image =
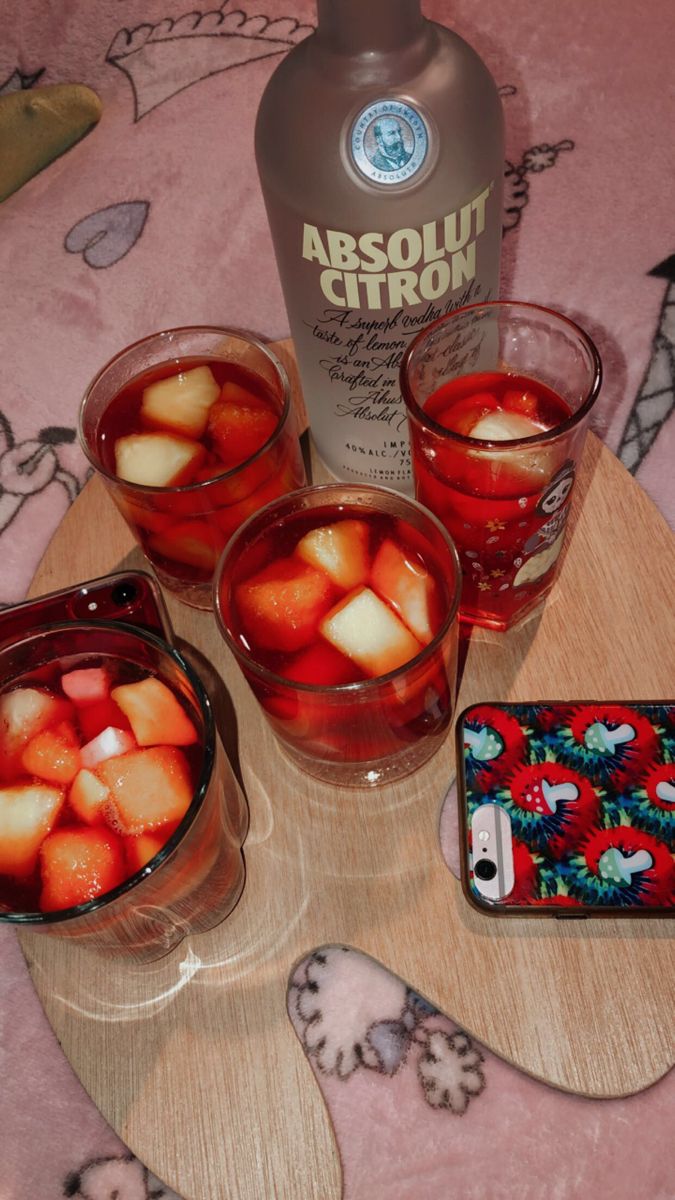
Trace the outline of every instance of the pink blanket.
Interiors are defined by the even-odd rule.
[[[289,332],[253,162],[252,135],[258,97],[280,55],[306,34],[315,14],[310,0],[265,0],[264,16],[256,0],[188,4],[186,0],[3,0],[0,93],[55,82],[85,82],[101,96],[104,114],[96,129],[0,205],[0,299],[3,352],[0,356],[0,605],[22,599],[50,536],[87,476],[74,436],[79,398],[95,370],[121,346],[158,328],[187,323],[237,324],[272,338]],[[595,338],[605,363],[605,381],[593,425],[674,525],[675,244],[672,221],[673,123],[671,0],[653,0],[646,10],[628,0],[589,5],[586,0],[515,0],[496,6],[469,0],[427,0],[426,15],[452,25],[482,53],[502,89],[507,129],[503,294],[554,305],[581,322]],[[423,1003],[397,980],[357,954],[331,949],[305,962],[289,995],[291,1013],[338,1130],[348,1198],[539,1198],[574,1200],[582,1194],[664,1200],[675,1193],[671,1122],[675,1075],[630,1100],[592,1102],[555,1092],[508,1067]],[[144,1200],[170,1195],[120,1143],[84,1095],[48,1029],[12,933],[0,932],[0,1198],[9,1200],[74,1196]],[[348,1047],[366,1033],[366,1057],[349,1060]],[[318,1013],[327,1040],[320,1047],[311,1015]]]

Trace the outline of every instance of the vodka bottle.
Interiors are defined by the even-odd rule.
[[[406,344],[423,325],[464,304],[497,298],[502,217],[503,117],[497,86],[480,58],[456,33],[423,17],[418,0],[317,0],[318,29],[289,53],[274,72],[262,96],[256,123],[256,159],[314,442],[326,466],[338,479],[378,483],[405,491],[412,486],[406,414],[398,387],[399,364]]]

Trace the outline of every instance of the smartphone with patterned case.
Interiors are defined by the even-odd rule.
[[[463,710],[456,723],[460,843],[463,889],[470,902],[484,912],[499,915],[543,915],[572,918],[595,916],[675,916],[675,702],[541,702],[535,703],[481,703]]]
[[[47,625],[75,621],[122,621],[145,629],[171,642],[173,636],[170,621],[160,589],[154,578],[144,571],[127,571],[114,573],[40,596],[0,610],[0,646],[15,641]]]

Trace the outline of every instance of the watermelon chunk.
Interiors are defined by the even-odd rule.
[[[51,833],[43,842],[40,853],[42,884],[40,907],[45,912],[56,911],[87,902],[107,892],[124,881],[126,874],[122,841],[111,830],[100,828],[62,828]]]
[[[330,525],[313,528],[299,540],[295,551],[303,560],[324,571],[336,585],[347,592],[367,581],[370,565],[369,550],[369,527],[364,521],[347,519]]]
[[[355,668],[354,663],[328,643],[320,642],[302,651],[283,667],[280,671],[286,678],[298,682],[323,686],[335,686],[355,682],[362,678],[361,672]]]
[[[181,746],[194,744],[198,739],[196,729],[178,700],[170,689],[158,678],[150,676],[137,682],[121,685],[113,689],[112,696],[129,721],[138,746],[165,745]]]
[[[330,611],[321,623],[321,634],[343,654],[358,664],[366,674],[373,677],[386,674],[404,664],[419,653],[422,646],[391,609],[370,588],[363,588],[346,597]]]
[[[77,669],[61,676],[61,686],[64,693],[78,706],[92,704],[106,699],[110,690],[109,674],[104,667]]]
[[[41,843],[50,832],[59,815],[65,799],[65,790],[44,784],[28,784],[0,789],[0,874],[22,877],[30,874],[35,867]]]
[[[107,817],[112,827],[125,834],[137,836],[172,822],[180,821],[191,803],[193,794],[188,763],[181,750],[173,746],[157,746],[134,751],[118,758],[110,758],[100,764],[97,773],[110,792],[110,803]]]
[[[222,386],[219,399],[224,403],[233,403],[247,408],[258,409],[264,408],[269,411],[269,402],[261,396],[233,380],[226,380]]]
[[[36,776],[50,783],[66,785],[72,781],[80,768],[80,752],[78,738],[74,728],[70,722],[62,722],[57,725],[41,731],[24,748],[21,758],[22,765],[27,774]]]
[[[98,824],[104,819],[105,806],[109,798],[109,791],[99,778],[89,769],[82,768],[74,778],[68,794],[69,805],[77,817],[86,824]]]
[[[328,576],[294,557],[277,560],[236,588],[236,600],[243,626],[260,646],[268,649],[291,652],[304,648],[314,639],[321,620],[330,607],[333,595],[333,587]]]
[[[436,593],[436,586],[433,578],[418,559],[406,554],[393,540],[385,539],[381,545],[374,560],[371,578],[373,587],[399,615],[418,640],[426,646],[432,639],[431,607]]]
[[[208,365],[202,365],[155,382],[144,389],[140,413],[141,419],[146,426],[172,431],[189,438],[200,439],[205,432],[210,408],[220,394],[220,389]]]
[[[133,750],[136,746],[136,742],[132,734],[126,730],[108,726],[92,740],[82,747],[80,757],[81,765],[88,769],[93,769],[108,758],[117,757]]]
[[[120,479],[143,486],[166,487],[182,486],[191,483],[207,452],[200,443],[168,433],[139,433],[118,438],[115,444],[116,474]]]
[[[77,718],[84,742],[89,742],[109,726],[121,730],[130,730],[129,722],[120,707],[109,697],[105,700],[78,708]]]
[[[218,400],[213,406],[209,415],[208,434],[214,448],[226,466],[233,466],[241,464],[254,455],[271,437],[278,425],[278,416],[268,407],[247,407],[241,404]]]

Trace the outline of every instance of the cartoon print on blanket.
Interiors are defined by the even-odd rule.
[[[24,73],[17,68],[13,72],[0,86],[0,96],[4,95],[17,91],[32,88],[44,73],[45,69],[44,67],[30,74]]]
[[[175,1192],[165,1186],[142,1165],[131,1153],[91,1159],[67,1176],[63,1184],[63,1195],[76,1200],[150,1200],[178,1200]]]
[[[645,374],[633,406],[627,420],[618,450],[618,456],[626,468],[635,475],[645,459],[660,431],[671,416],[675,407],[675,253],[647,272],[651,276],[666,281],[665,292]]]
[[[78,221],[67,233],[64,243],[65,249],[71,253],[81,253],[88,266],[97,269],[110,267],[121,260],[134,246],[142,234],[150,208],[149,202],[137,200],[121,202],[96,211]]]
[[[302,25],[293,17],[272,19],[262,15],[248,17],[245,12],[230,7],[230,0],[225,0],[219,9],[202,13],[190,11],[175,20],[168,17],[153,25],[145,23],[135,28],[119,30],[106,54],[106,61],[127,75],[133,91],[135,104],[135,121],[139,121],[165,101],[210,76],[255,60],[284,53],[314,30],[312,26]]]
[[[53,484],[65,489],[69,502],[73,501],[79,493],[81,485],[77,478],[62,465],[59,456],[59,447],[73,443],[76,437],[75,429],[58,426],[49,426],[38,431],[36,437],[17,442],[10,421],[0,409],[0,542],[14,519],[26,503]],[[0,593],[0,606],[5,598]]]
[[[460,1116],[466,1112],[470,1102],[485,1090],[484,1058],[467,1034],[457,1027],[452,1033],[427,1026],[426,1022],[439,1015],[437,1009],[371,959],[344,946],[326,946],[314,952],[299,965],[289,989],[288,1008],[306,1054],[319,1072],[345,1080],[361,1068],[392,1077],[416,1053],[417,1076],[425,1098],[430,1107]]]

